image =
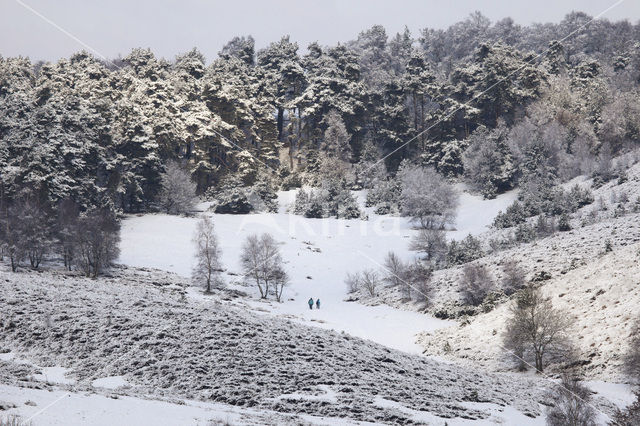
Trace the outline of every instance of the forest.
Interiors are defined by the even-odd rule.
[[[488,198],[517,186],[552,186],[579,174],[595,174],[605,181],[616,176],[609,159],[633,147],[640,134],[640,26],[627,21],[611,22],[574,11],[557,24],[518,25],[508,18],[494,23],[478,12],[444,30],[425,29],[414,35],[408,31],[389,36],[381,25],[362,31],[356,39],[328,47],[313,43],[303,49],[287,36],[256,52],[252,36],[233,37],[210,63],[195,49],[170,60],[158,58],[148,49],[136,48],[123,58],[103,61],[84,51],[54,63],[32,62],[25,57],[0,58],[0,201],[4,207],[26,198],[46,209],[54,209],[64,200],[73,200],[81,210],[107,207],[116,212],[141,212],[157,209],[166,167],[173,160],[189,173],[199,195],[213,196],[223,188],[247,187],[266,180],[272,188],[294,188],[306,183],[316,187],[325,173],[338,173],[344,187],[354,189],[385,185],[403,166],[431,167],[448,179],[461,179]]]

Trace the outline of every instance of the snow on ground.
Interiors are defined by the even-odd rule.
[[[52,367],[46,367],[40,368],[43,372],[34,376],[35,379],[49,383],[62,384],[74,384],[76,380],[65,377],[68,372],[68,369],[63,367],[57,366]]]
[[[600,381],[587,381],[583,383],[586,385],[599,396],[603,397],[613,403],[619,408],[622,409],[633,403],[635,400],[634,390],[632,385],[620,383],[612,383]]]
[[[582,370],[586,377],[615,382],[625,380],[621,373],[622,355],[627,351],[628,340],[637,314],[637,307],[640,303],[640,268],[637,263],[640,258],[640,243],[630,243],[626,246],[618,246],[609,254],[600,253],[598,257],[561,274],[553,273],[552,278],[544,283],[542,290],[556,308],[564,309],[573,321],[572,336],[579,358],[585,361]],[[420,338],[426,352],[444,356],[475,365],[482,365],[493,370],[505,370],[512,367],[501,346],[502,331],[509,312],[509,303],[505,303],[490,312],[469,318],[469,323],[459,327],[454,327],[423,334]],[[631,232],[628,227],[626,232],[615,234],[638,240],[640,231]],[[587,242],[576,237],[575,244],[579,247]],[[554,253],[547,247],[546,253]],[[449,344],[445,350],[444,341]]]
[[[100,378],[92,381],[92,386],[95,387],[107,389],[116,389],[121,387],[125,387],[130,385],[128,381],[127,381],[121,376],[110,376],[108,377]]]
[[[515,408],[524,415],[539,417],[545,384],[536,379],[490,374],[398,351],[344,334],[296,324],[281,318],[260,316],[253,312],[224,304],[185,299],[176,287],[175,276],[161,272],[115,268],[111,275],[94,280],[72,274],[53,271],[13,273],[0,270],[0,310],[7,319],[0,337],[0,352],[12,351],[16,353],[0,363],[0,383],[11,386],[123,397],[196,400],[277,412],[291,416],[345,417],[353,420],[383,423],[408,423],[415,413],[378,407],[373,400],[379,396],[415,411],[449,419],[483,420],[495,415],[492,406],[469,407],[466,402],[478,401]],[[61,366],[69,369],[69,378],[77,380],[75,385],[58,385],[36,381],[33,376],[43,373],[36,365]],[[93,386],[97,380],[119,376],[131,385],[111,391]],[[87,400],[83,410],[68,411],[67,415],[74,419],[101,414],[100,407]],[[301,423],[263,420],[257,423]],[[35,401],[43,409],[53,401],[42,403]],[[25,356],[31,363],[15,362]]]
[[[480,234],[488,230],[498,212],[503,211],[517,199],[518,190],[512,190],[500,195],[493,199],[487,200],[480,195],[469,193],[466,185],[457,183],[456,187],[460,195],[458,212],[454,229],[448,232],[448,237],[454,239],[461,239],[465,237],[470,233],[474,235]]]
[[[207,426],[229,424],[257,425],[270,423],[275,424],[299,424],[302,417],[285,415],[267,410],[259,410],[222,404],[188,400],[182,400],[178,403],[168,401],[126,396],[105,395],[66,391],[59,389],[53,390],[31,389],[13,386],[0,385],[0,393],[3,402],[14,404],[16,408],[8,410],[6,414],[19,416],[22,420],[38,426],[110,426],[114,425],[163,426],[188,425]],[[338,418],[319,417],[304,415],[304,421],[310,424],[326,425],[330,424],[341,425],[356,424],[356,422]]]
[[[279,193],[280,210],[276,214],[224,215],[205,213],[213,217],[222,250],[222,259],[229,272],[240,275],[239,257],[242,243],[249,234],[269,232],[282,244],[282,253],[292,280],[290,287],[286,290],[284,303],[267,303],[257,300],[257,290],[249,288],[255,298],[251,305],[255,308],[311,325],[341,331],[411,353],[418,353],[422,350],[415,342],[416,333],[431,331],[453,324],[427,315],[386,306],[373,307],[345,301],[346,287],[343,281],[346,274],[368,268],[381,269],[387,252],[393,251],[405,259],[413,259],[416,254],[408,250],[409,241],[416,232],[406,218],[370,214],[369,220],[309,219],[285,212],[295,198],[295,190]],[[192,237],[197,219],[159,214],[129,217],[123,221],[120,263],[132,266],[157,268],[189,277],[193,262],[193,248]],[[456,230],[450,232],[450,237],[461,238],[470,233],[476,234],[485,231],[495,215],[513,201],[515,192],[502,195],[493,200],[484,200],[480,197],[462,192]],[[321,299],[321,310],[308,310],[308,298]],[[356,193],[357,198],[364,204],[365,192]],[[226,276],[227,281],[239,281],[241,276]]]

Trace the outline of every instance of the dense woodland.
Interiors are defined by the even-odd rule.
[[[209,65],[196,48],[168,62],[147,49],[135,49],[124,58],[100,61],[84,51],[54,63],[31,62],[28,58],[0,58],[0,199],[4,207],[25,196],[43,206],[54,207],[67,198],[75,201],[81,210],[106,206],[118,212],[140,212],[158,205],[166,164],[174,160],[188,170],[199,194],[212,194],[224,187],[251,186],[267,178],[271,186],[287,188],[320,182],[318,176],[339,164],[344,187],[370,187],[394,175],[403,161],[419,167],[432,166],[443,176],[463,178],[488,197],[521,184],[551,185],[581,173],[602,173],[609,179],[608,159],[637,142],[640,131],[640,43],[640,24],[597,20],[578,12],[567,15],[561,23],[521,27],[508,18],[493,24],[479,12],[445,30],[424,29],[417,35],[406,32],[389,36],[380,25],[361,32],[357,39],[333,46],[308,45],[304,54],[296,42],[286,36],[256,53],[252,36],[231,39]]]

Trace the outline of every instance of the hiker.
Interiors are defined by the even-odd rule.
[[[310,298],[308,302],[309,307],[312,311],[314,303],[314,302],[313,298]]]
[[[317,309],[320,309],[320,299],[317,299],[316,301],[316,305]]]

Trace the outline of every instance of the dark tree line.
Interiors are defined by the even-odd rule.
[[[83,51],[56,63],[32,63],[26,58],[0,58],[0,174],[6,199],[18,199],[27,187],[39,201],[52,207],[65,198],[75,199],[82,211],[108,203],[125,212],[144,211],[161,201],[162,175],[169,160],[177,160],[186,166],[199,195],[218,185],[226,175],[234,175],[242,185],[252,185],[261,171],[274,169],[281,183],[300,184],[300,172],[316,173],[323,153],[363,172],[384,155],[387,172],[394,173],[404,158],[450,176],[463,173],[489,197],[518,183],[545,182],[565,178],[559,165],[568,160],[578,169],[585,158],[603,157],[624,149],[640,135],[637,88],[640,73],[639,26],[624,22],[594,21],[563,42],[556,42],[590,20],[589,16],[573,12],[560,23],[520,27],[508,19],[493,24],[479,12],[445,30],[424,29],[416,38],[407,31],[390,37],[380,25],[364,31],[354,40],[334,46],[311,44],[303,55],[297,43],[285,37],[256,52],[252,37],[237,37],[229,42],[209,65],[196,49],[168,61],[157,57],[149,50],[136,49],[120,60],[100,61]],[[463,161],[465,149],[475,154]]]
[[[104,268],[109,266],[119,256],[120,226],[111,208],[94,209],[81,213],[76,203],[68,199],[61,200],[53,210],[32,197],[24,197],[5,206],[0,213],[0,254],[9,260],[12,271],[16,272],[20,267],[29,266],[34,269],[38,269],[45,258],[60,258],[68,270],[75,268],[83,272],[86,276],[95,278]]]

